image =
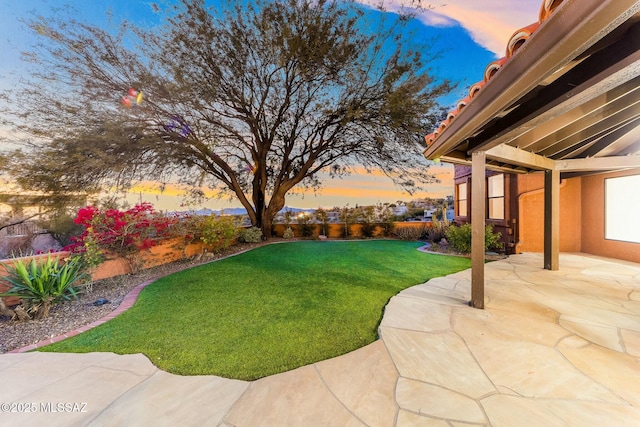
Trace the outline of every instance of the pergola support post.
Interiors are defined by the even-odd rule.
[[[559,270],[559,238],[560,226],[559,228],[560,211],[559,207],[560,201],[560,170],[545,170],[544,199],[544,268],[548,270]]]
[[[484,274],[485,252],[484,248],[485,238],[486,206],[486,154],[484,151],[472,152],[472,156],[471,215],[472,241],[471,262],[472,260],[472,288],[470,305],[475,308],[484,309]]]

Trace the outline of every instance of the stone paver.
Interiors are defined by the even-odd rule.
[[[260,379],[254,382],[234,406],[226,420],[230,424],[234,426],[327,426],[331,425],[342,426],[365,426],[365,423],[360,420],[343,405],[328,389],[320,377],[315,367],[311,365],[287,372]]]
[[[577,400],[558,400],[534,399],[504,395],[495,395],[485,399],[482,403],[493,427],[529,427],[533,426],[556,427],[579,426],[603,426],[630,427],[637,426],[640,419],[640,411],[636,408],[629,406]]]
[[[316,364],[317,371],[331,393],[352,413],[369,426],[388,426],[393,424],[398,410],[397,404],[394,398],[395,390],[399,375],[388,352],[382,341],[378,341],[365,347],[343,356],[324,361]]]
[[[464,395],[454,392],[443,387],[404,378],[400,378],[398,382],[396,396],[403,409],[417,413],[439,418],[445,418],[451,420],[458,420],[470,423],[486,423],[484,414],[478,402]]]
[[[452,332],[429,334],[391,328],[381,327],[381,336],[391,355],[402,377],[435,384],[444,387],[473,398],[479,398],[485,395],[497,391],[478,364],[462,339]],[[402,402],[398,402],[402,408]]]
[[[410,288],[390,299],[379,328],[380,340],[349,354],[248,383],[211,376],[182,377],[158,370],[144,355],[27,353],[0,355],[0,402],[38,409],[37,413],[1,413],[0,425],[104,426],[119,425],[208,425],[228,427],[259,426],[404,426],[448,427],[479,426],[640,426],[640,265],[581,254],[561,254],[559,271],[542,270],[542,254],[523,254],[486,265],[486,310],[474,310],[467,305],[470,293],[470,270],[464,271]],[[57,403],[87,403],[80,412],[51,412]],[[126,300],[129,306],[135,299],[135,295]]]
[[[449,423],[445,421],[440,419],[436,419],[418,414],[417,414],[403,410],[402,409],[398,415],[397,426],[410,427],[450,427]]]
[[[72,354],[53,353],[36,353],[25,355],[5,355],[23,359],[13,367],[1,370],[2,384],[0,398],[0,404],[14,404],[14,412],[3,410],[0,419],[2,425],[41,425],[54,426],[87,425],[96,418],[113,402],[129,390],[147,379],[158,370],[141,354],[120,356],[110,353]]]
[[[385,314],[381,323],[382,327],[390,327],[402,329],[408,329],[423,332],[445,331],[450,330],[451,326],[450,318],[452,310],[450,306],[420,298],[408,298],[403,296],[399,296],[390,300],[385,309]]]
[[[153,375],[121,396],[103,412],[99,418],[89,425],[94,426],[130,425],[135,426],[174,426],[176,420],[180,420],[181,425],[190,426],[218,425],[249,386],[248,382],[221,378],[213,376],[179,376],[157,370]]]

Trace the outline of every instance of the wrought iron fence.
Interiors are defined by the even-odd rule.
[[[19,236],[30,235],[42,232],[44,229],[37,223],[33,221],[27,221],[22,223],[9,226],[5,228],[7,236]]]

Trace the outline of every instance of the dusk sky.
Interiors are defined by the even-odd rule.
[[[457,89],[439,102],[448,105],[465,96],[468,86],[482,79],[484,69],[489,62],[504,55],[506,43],[514,31],[536,21],[542,0],[442,0],[430,2],[422,1],[423,5],[430,3],[435,7],[421,13],[418,20],[413,24],[417,34],[426,38],[436,37],[432,50],[441,53],[438,59],[429,63],[434,75],[441,80],[445,78],[458,83]],[[150,0],[0,0],[0,91],[13,87],[23,73],[24,67],[20,60],[20,52],[28,50],[34,41],[33,36],[19,20],[35,15],[52,15],[52,8],[69,5],[76,9],[80,19],[101,26],[107,25],[109,13],[112,26],[125,19],[147,26],[153,26],[160,23],[160,17],[153,13]],[[387,178],[379,174],[358,173],[344,179],[326,180],[324,188],[317,194],[312,193],[291,195],[286,202],[288,206],[304,208],[363,205],[400,200],[409,200],[416,197],[443,197],[453,193],[453,168],[449,164],[432,165],[430,171],[438,176],[442,183],[427,185],[425,190],[410,196],[397,187]],[[145,183],[135,188],[129,199],[132,203],[141,200],[152,202],[158,209],[179,209],[180,198],[172,188],[167,188],[162,195],[153,183]],[[217,209],[238,206],[239,203],[224,199],[208,201],[201,206]],[[411,4],[411,0],[385,1],[386,9],[391,13],[403,5]],[[381,0],[360,0],[364,8],[369,4],[379,4]],[[0,136],[6,135],[7,129],[0,129]]]

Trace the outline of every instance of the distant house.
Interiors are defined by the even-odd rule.
[[[433,134],[427,135],[425,155],[430,160],[439,159],[455,164],[455,222],[471,222],[473,231],[472,272],[472,306],[483,308],[484,264],[484,224],[489,223],[502,233],[511,252],[544,251],[544,269],[559,269],[559,251],[581,252],[640,262],[640,60],[640,9],[636,0],[544,0],[537,23],[516,31],[507,44],[505,57],[490,63],[486,69],[484,79],[471,86],[468,96],[461,100]]]
[[[327,214],[327,221],[330,223],[336,223],[340,222],[340,212],[332,211],[328,211]]]
[[[401,206],[396,206],[392,208],[393,210],[393,214],[396,216],[401,216],[407,213],[408,211],[408,209],[406,205],[399,205]]]

